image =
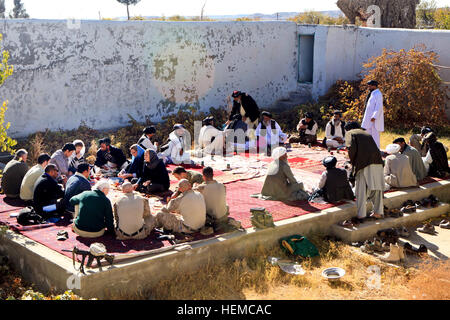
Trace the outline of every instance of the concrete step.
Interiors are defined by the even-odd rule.
[[[313,98],[312,97],[310,92],[301,92],[295,91],[293,92],[289,92],[289,99],[292,101],[309,101]]]
[[[427,209],[423,208],[417,209],[417,211],[410,214],[406,214],[402,217],[396,218],[388,218],[364,222],[357,227],[349,228],[340,226],[336,224],[332,225],[330,230],[332,235],[335,236],[343,241],[348,243],[366,240],[376,235],[377,231],[388,228],[404,226],[411,226],[416,225],[428,219],[438,217],[449,212],[450,212],[450,204],[446,203],[441,203],[436,207]]]

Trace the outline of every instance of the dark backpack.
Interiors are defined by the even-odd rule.
[[[43,221],[43,217],[37,214],[34,209],[34,208],[30,206],[25,208],[20,211],[18,216],[17,217],[17,221],[20,225],[24,226],[37,224],[41,224]]]

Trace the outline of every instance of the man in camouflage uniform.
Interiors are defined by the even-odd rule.
[[[163,227],[166,230],[170,230],[177,233],[194,233],[200,231],[201,228],[205,226],[206,218],[206,207],[203,195],[197,191],[192,190],[192,185],[188,180],[182,179],[179,183],[177,192],[172,197],[167,206],[160,211],[156,216],[156,227],[159,228]]]

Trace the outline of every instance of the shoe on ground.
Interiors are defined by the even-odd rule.
[[[398,262],[401,260],[402,256],[402,255],[400,252],[400,248],[398,245],[390,244],[390,251],[379,259],[385,262]]]
[[[435,196],[432,193],[428,198],[431,203],[431,207],[437,207],[439,203],[439,199]]]
[[[373,253],[374,249],[373,251],[373,243],[371,241],[367,240],[360,248],[361,251],[365,253]]]
[[[407,241],[403,246],[404,251],[408,254],[421,256],[419,255],[427,254],[428,249],[427,248],[424,244],[420,244],[419,248],[416,248],[409,243]]]
[[[439,225],[440,228],[446,229],[450,229],[450,221],[446,219],[445,219],[441,221]]]
[[[431,200],[427,198],[426,198],[422,200],[421,203],[422,207],[427,208],[431,208]]]
[[[416,212],[416,206],[414,205],[409,205],[402,207],[400,211],[403,213],[412,213]]]
[[[390,243],[386,242],[383,242],[382,245],[382,251],[385,252],[389,252],[390,250]]]
[[[410,206],[414,206],[415,204],[413,200],[409,200],[405,201],[402,205],[403,207]]]
[[[352,228],[354,225],[351,220],[346,220],[340,223],[338,224],[343,227]]]
[[[397,228],[397,230],[399,237],[406,238],[407,238],[411,235],[410,234],[407,228],[405,227],[401,227]]]
[[[427,223],[421,228],[416,229],[420,232],[434,235],[436,233],[435,229],[433,225],[429,223]]]
[[[394,208],[395,209],[391,209],[388,215],[388,217],[397,218],[402,217],[403,215],[402,211],[400,209]]]

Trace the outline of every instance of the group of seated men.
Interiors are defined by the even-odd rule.
[[[216,227],[229,220],[225,186],[214,180],[212,167],[205,167],[202,174],[179,167],[173,169],[173,175],[179,182],[177,189],[163,209],[155,215],[150,214],[149,202],[140,193],[153,194],[163,193],[169,190],[170,180],[166,164],[190,163],[190,134],[182,124],[176,124],[164,145],[160,146],[152,140],[156,132],[154,127],[147,127],[138,141],[130,147],[130,162],[121,149],[112,145],[109,138],[100,139],[94,167],[89,166],[85,158],[85,145],[80,139],[66,144],[52,155],[41,154],[36,165],[28,171],[26,150],[20,149],[4,169],[1,186],[7,197],[20,198],[34,207],[37,213],[45,217],[68,212],[74,216],[73,230],[82,237],[98,237],[106,232],[115,234],[118,239],[143,239],[155,228],[163,228],[174,232],[191,233],[199,231],[207,223]],[[427,176],[444,177],[450,172],[445,148],[429,127],[423,127],[420,135],[412,135],[409,146],[403,138],[397,138],[386,149],[388,155],[383,162],[379,148],[371,136],[355,122],[346,123],[341,120],[341,111],[335,111],[332,118],[326,125],[323,146],[330,148],[347,148],[351,166],[351,172],[336,167],[337,159],[331,156],[325,158],[322,162],[326,169],[322,174],[315,190],[328,202],[357,198],[358,218],[366,217],[366,200],[372,201],[374,206],[373,218],[383,217],[382,192],[390,187],[406,187],[415,186]],[[312,113],[308,113],[297,123],[298,134],[290,137],[284,133],[269,111],[260,112],[254,100],[247,94],[235,90],[232,95],[234,102],[229,117],[222,130],[216,129],[214,117],[204,119],[197,145],[201,153],[214,154],[223,150],[227,143],[227,132],[241,130],[245,133],[244,139],[234,138],[231,142],[236,147],[266,149],[273,159],[269,166],[261,193],[262,198],[281,201],[306,200],[311,197],[290,169],[286,147],[277,147],[286,143],[316,144],[318,125]],[[92,178],[116,175],[124,181],[120,197],[112,204],[107,197],[111,187],[107,180],[99,180],[92,189]]]
[[[156,194],[169,190],[170,184],[169,173],[163,160],[149,144],[155,146],[146,134],[154,134],[154,127],[144,129],[144,136],[135,144],[130,147],[131,161],[127,160],[122,150],[113,146],[108,138],[100,140],[95,165],[91,168],[84,158],[84,144],[76,142],[67,144],[51,156],[42,153],[38,158],[36,165],[29,170],[26,163],[28,152],[23,149],[17,151],[14,158],[6,165],[2,181],[2,189],[8,198],[20,198],[35,209],[36,213],[46,219],[67,214],[73,219],[73,231],[82,237],[93,238],[99,237],[106,233],[114,234],[119,239],[142,239],[148,236],[153,229],[160,228],[179,233],[191,233],[199,231],[207,224],[218,230],[228,223],[229,210],[226,201],[226,191],[224,185],[214,180],[214,173],[212,167],[204,167],[202,173],[187,170],[183,167],[176,167],[173,171],[173,176],[179,181],[177,189],[168,200],[168,205],[155,215],[150,214],[149,200],[139,193]],[[121,194],[111,202],[107,196],[111,188],[109,180],[101,179],[92,187],[94,176],[99,177],[101,172],[108,172],[112,170],[120,170],[118,176],[124,179],[121,189]]]
[[[216,230],[220,230],[223,225],[228,223],[229,210],[226,201],[226,191],[224,185],[214,180],[213,169],[209,167],[204,167],[202,174],[198,173],[194,174],[182,168],[173,173],[179,180],[178,187],[169,199],[168,204],[155,214],[151,214],[148,199],[140,193],[135,191],[137,187],[127,180],[122,184],[121,193],[112,202],[106,197],[110,191],[110,183],[106,180],[100,180],[94,187],[92,191],[83,192],[70,198],[70,204],[78,207],[73,224],[73,231],[82,237],[91,238],[100,237],[106,233],[113,234],[118,240],[145,239],[156,227],[176,233],[193,233],[201,231],[207,223]]]

